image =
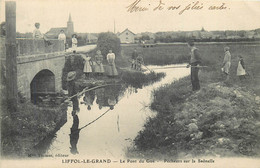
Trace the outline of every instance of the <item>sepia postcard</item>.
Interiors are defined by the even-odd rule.
[[[164,167],[198,167],[257,168],[260,164],[260,49],[260,0],[254,0],[48,0],[0,0],[0,14],[1,34],[0,38],[1,78],[1,119],[1,147],[0,168],[18,168],[23,167],[34,168],[87,167]]]

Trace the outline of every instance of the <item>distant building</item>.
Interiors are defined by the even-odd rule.
[[[253,31],[248,31],[245,33],[245,37],[248,38],[253,38],[255,34],[255,32]]]
[[[61,30],[65,30],[64,31],[67,37],[71,37],[72,35],[73,33],[74,35],[74,26],[71,18],[71,14],[69,14],[69,18],[67,23],[67,27],[60,27],[56,28],[52,28],[45,34],[50,38],[57,38]]]
[[[134,43],[135,41],[135,34],[132,32],[127,28],[128,29],[125,29],[122,33],[118,34],[119,40],[120,38],[121,43]]]

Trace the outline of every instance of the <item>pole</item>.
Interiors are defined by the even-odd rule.
[[[161,67],[157,68],[153,68],[153,70],[158,69],[165,69],[178,68],[185,68],[188,66],[177,66],[173,67],[163,67],[159,68]],[[191,66],[189,67],[203,68],[207,67],[209,66]]]
[[[10,112],[11,113],[16,112],[17,108],[17,68],[16,53],[17,55],[16,48],[16,2],[12,1],[7,1],[6,3],[5,1],[6,29],[6,66],[7,94],[7,106]]]

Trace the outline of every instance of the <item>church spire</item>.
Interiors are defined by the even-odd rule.
[[[74,33],[74,27],[71,17],[71,13],[69,13],[69,19],[67,23],[67,35],[70,36]]]
[[[69,19],[68,22],[72,22],[71,16],[71,12],[69,15]]]

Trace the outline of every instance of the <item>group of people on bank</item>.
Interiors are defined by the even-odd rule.
[[[118,75],[118,72],[116,68],[115,61],[115,54],[111,51],[113,50],[109,50],[109,52],[106,57],[107,63],[108,63],[104,69],[103,60],[103,56],[100,50],[98,50],[93,60],[87,53],[86,55],[82,54],[81,55],[84,61],[85,61],[83,71],[86,77],[86,78],[90,77],[90,74],[93,73],[97,75],[97,76],[101,76],[105,73],[105,69],[106,69],[106,73],[108,77],[114,77]]]
[[[229,50],[231,49],[229,47],[225,47],[224,50],[225,54],[223,64],[221,69],[222,71],[226,76],[226,80],[229,80],[230,71],[231,63],[231,55]],[[242,80],[246,79],[246,75],[248,75],[247,71],[246,73],[245,64],[243,58],[240,54],[238,57],[239,59],[237,67],[237,71],[236,73],[240,80]]]
[[[191,67],[191,79],[192,89],[193,91],[200,90],[199,76],[198,75],[199,70],[201,67],[200,65],[202,62],[198,48],[196,48],[194,43],[193,41],[189,41],[188,43],[188,47],[190,48],[191,53],[190,62],[187,66],[187,68]],[[224,50],[225,54],[223,63],[221,68],[222,72],[226,75],[226,80],[229,80],[230,71],[231,63],[231,59],[230,48],[228,47],[224,47]],[[240,80],[242,80],[246,78],[247,73],[245,69],[245,66],[243,58],[240,54],[238,57],[239,59],[237,69],[237,73],[236,73]]]

